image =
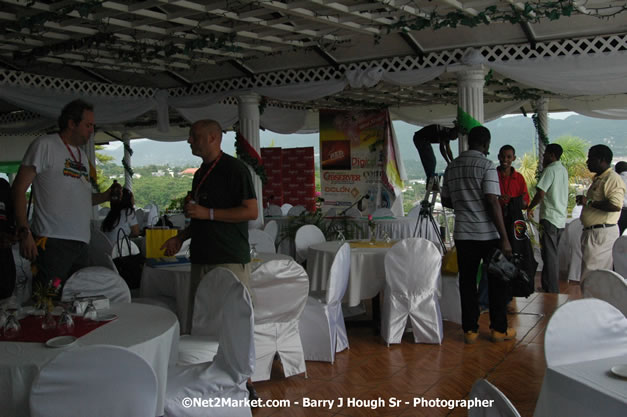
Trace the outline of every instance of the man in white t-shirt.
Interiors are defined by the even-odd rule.
[[[40,137],[31,143],[23,159],[12,189],[21,255],[32,261],[34,266],[34,282],[46,285],[54,278],[60,278],[64,282],[72,273],[88,264],[87,248],[90,240],[90,206],[110,200],[111,188],[101,193],[92,193],[88,156],[80,147],[87,143],[94,131],[94,114],[92,105],[81,100],[74,100],[64,107],[58,120],[60,132]],[[26,192],[32,183],[33,208],[32,231],[27,219]]]

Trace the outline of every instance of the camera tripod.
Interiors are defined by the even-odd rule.
[[[413,237],[421,237],[433,241],[431,234],[435,234],[438,242],[444,255],[447,251],[447,250],[440,232],[440,226],[433,216],[433,210],[434,204],[440,189],[440,175],[435,176],[430,178],[427,184],[426,191],[424,199],[420,203],[421,207],[416,222]]]

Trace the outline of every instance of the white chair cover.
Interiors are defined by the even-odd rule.
[[[373,217],[394,217],[394,214],[391,209],[387,208],[380,207],[375,210],[372,214]]]
[[[168,218],[172,223],[175,228],[180,229],[184,229],[185,227],[185,221],[186,219],[184,214],[180,213],[178,213],[168,216]]]
[[[135,210],[135,215],[138,222],[138,226],[140,230],[143,230],[145,226],[146,214],[145,210],[142,208],[138,208],[136,209]]]
[[[111,268],[111,262],[107,259],[106,255],[111,255],[113,250],[113,244],[103,232],[96,227],[97,224],[91,223],[91,236],[88,248],[88,265],[93,266],[102,266]]]
[[[252,273],[251,287],[255,297],[254,313],[255,317],[255,342],[256,360],[255,371],[252,377],[252,381],[261,381],[270,379],[273,360],[277,353],[280,357],[285,377],[306,372],[305,361],[299,331],[299,319],[305,307],[307,301],[309,288],[309,278],[302,266],[292,260],[272,260],[264,263]]]
[[[412,217],[416,218],[419,216],[421,208],[421,206],[419,203],[411,208],[407,215],[408,217]]]
[[[441,343],[443,336],[443,327],[438,298],[439,290],[441,286],[440,281],[441,256],[436,246],[430,241],[420,238],[407,238],[393,246],[385,256],[385,265],[386,283],[381,314],[381,334],[388,345],[392,343],[400,343],[409,317],[415,343]]]
[[[478,379],[473,385],[470,392],[469,397],[470,400],[476,399],[481,400],[489,400],[493,401],[492,406],[484,407],[471,407],[468,412],[468,417],[520,417],[520,415],[508,398],[497,388],[488,381],[484,379]]]
[[[308,298],[305,308],[299,323],[301,339],[306,360],[334,362],[335,354],[349,347],[342,309],[341,302],[346,290],[350,273],[350,247],[349,243],[344,243],[337,252],[330,268],[328,286],[325,292],[317,297],[312,294]]]
[[[227,407],[206,409],[202,407],[183,408],[183,399],[187,397],[204,399],[227,398],[237,401],[244,401],[249,395],[245,385],[247,380],[252,374],[255,362],[254,329],[254,316],[250,295],[244,286],[231,271],[224,268],[216,268],[208,273],[203,279],[198,291],[205,290],[219,295],[216,302],[216,310],[220,312],[214,319],[212,325],[218,326],[219,336],[219,347],[213,362],[189,366],[177,366],[169,368],[165,408],[165,417],[205,417],[209,414],[213,417],[244,417],[253,415],[248,407]]]
[[[263,230],[270,235],[274,242],[276,243],[276,242],[278,235],[278,224],[275,220],[271,220],[264,225],[264,229]]]
[[[110,207],[101,207],[100,209],[99,207],[98,213],[99,217],[103,218],[107,216],[110,211]]]
[[[567,224],[558,244],[558,254],[560,279],[567,280],[580,281],[581,275],[582,252],[581,245],[581,238],[583,230],[583,224],[578,217]]]
[[[277,217],[284,216],[282,209],[279,206],[270,204],[267,209],[267,215],[273,217]]]
[[[250,245],[254,244],[257,252],[270,253],[276,253],[276,249],[275,242],[269,234],[262,230],[258,229],[248,229],[248,241]]]
[[[580,361],[588,361],[625,354],[627,343],[627,318],[617,308],[602,300],[591,298],[586,298],[565,303],[555,311],[549,321],[545,332],[544,347],[547,366],[552,367]]]
[[[297,231],[295,237],[296,260],[301,263],[307,259],[307,254],[309,246],[327,241],[322,231],[316,225],[303,225]]]
[[[361,213],[358,208],[354,207],[352,207],[346,211],[345,216],[353,218],[359,218],[361,217]]]
[[[304,212],[306,210],[304,206],[300,205],[296,205],[289,209],[288,213],[286,214],[289,216],[298,216]]]
[[[282,214],[283,216],[287,216],[289,211],[293,206],[293,205],[288,203],[284,203],[281,207]]]
[[[63,287],[62,298],[63,301],[70,301],[73,296],[90,296],[103,295],[107,297],[110,302],[131,302],[131,297],[129,288],[123,278],[115,272],[105,267],[94,266],[84,268],[79,270],[70,276]]]
[[[144,207],[145,214],[144,223],[144,227],[151,227],[155,225],[158,221],[159,219],[159,211],[157,205],[153,203],[150,203]]]
[[[114,244],[111,255],[112,258],[116,258],[120,256],[124,256],[140,254],[140,250],[138,246],[134,242],[129,240],[130,245],[126,245],[128,244],[125,242],[120,242],[120,244]],[[119,245],[122,253],[120,254],[118,250]],[[129,252],[129,247],[130,246],[130,253]]]
[[[337,216],[337,212],[336,208],[330,208],[330,209],[325,212],[324,211],[324,216],[327,217],[333,217]]]
[[[624,234],[617,239],[614,244],[612,253],[613,253],[614,270],[624,278],[627,279],[627,235]]]
[[[617,273],[609,270],[594,270],[588,274],[581,284],[583,297],[586,298],[595,298],[603,300],[614,306],[627,316],[627,280]]]
[[[151,366],[140,356],[122,347],[106,345],[92,345],[63,351],[43,368],[33,383],[30,394],[30,417],[49,417],[53,416],[76,417],[100,417],[121,416],[154,417],[157,412],[157,378]]]

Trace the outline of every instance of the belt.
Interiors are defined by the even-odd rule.
[[[599,228],[609,228],[617,225],[615,224],[598,224],[589,226],[583,228],[583,230],[587,230]]]

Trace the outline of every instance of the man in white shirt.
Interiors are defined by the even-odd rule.
[[[624,198],[623,204],[620,217],[618,221],[619,230],[619,234],[622,235],[627,227],[627,193]],[[627,187],[627,161],[620,161],[616,163],[615,168],[616,173],[618,173]]]
[[[12,190],[21,255],[31,261],[35,267],[34,272],[34,284],[47,285],[53,278],[61,278],[63,283],[72,273],[88,264],[87,250],[90,239],[90,206],[110,200],[111,189],[101,193],[92,193],[92,186],[90,180],[90,166],[87,154],[80,148],[88,142],[94,131],[94,114],[92,105],[81,100],[74,100],[64,107],[58,120],[60,132],[40,137],[29,146],[14,182]],[[34,207],[32,222],[32,232],[27,217],[26,192],[31,185]]]

